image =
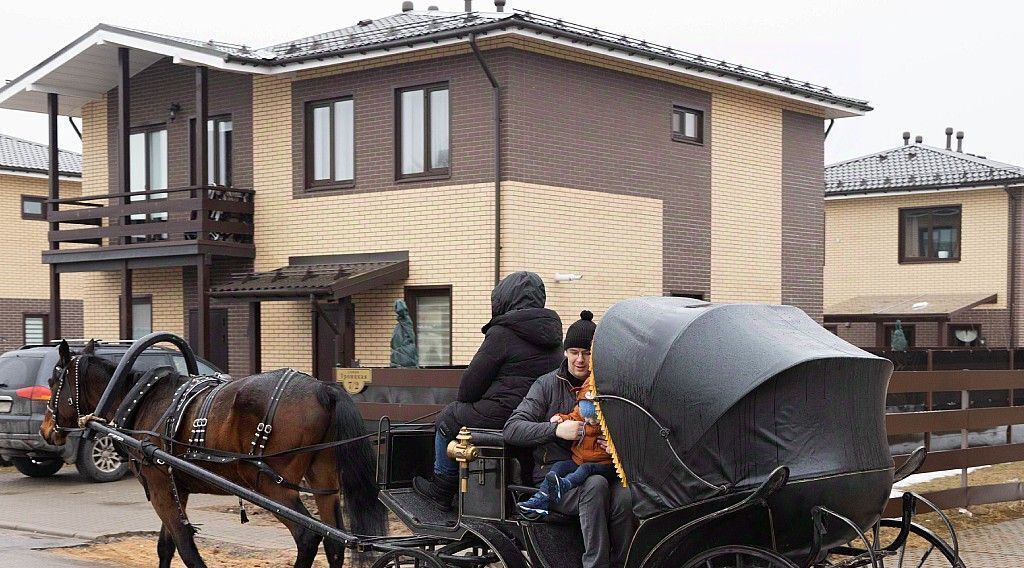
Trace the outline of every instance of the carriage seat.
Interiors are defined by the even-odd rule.
[[[524,485],[533,485],[530,476],[535,465],[531,448],[511,445],[506,443],[501,430],[491,429],[470,429],[472,436],[471,443],[478,446],[502,448],[506,456],[512,458],[512,464],[513,470],[508,478]]]

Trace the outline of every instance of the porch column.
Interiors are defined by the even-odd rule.
[[[49,200],[56,200],[60,198],[59,187],[58,101],[58,94],[49,92],[47,96],[48,110],[49,144],[48,180]],[[49,323],[50,337],[43,340],[62,337],[61,322],[61,309],[60,276],[55,265],[51,264],[49,272]],[[57,250],[60,244],[52,239],[49,243],[49,250]],[[49,222],[49,231],[58,231],[59,223]],[[59,206],[55,203],[50,203],[48,213],[57,211]]]
[[[198,356],[206,358],[210,351],[210,339],[209,335],[210,325],[210,310],[209,297],[207,293],[209,287],[210,275],[207,255],[198,255],[196,263],[197,305],[197,324],[196,329],[197,333],[196,344],[192,346]]]
[[[257,374],[262,372],[261,347],[261,307],[259,302],[250,302],[249,305],[249,364],[249,374]]]
[[[133,299],[132,270],[128,268],[127,262],[123,262],[121,269],[121,282],[119,330],[120,335],[119,339],[133,339]]]
[[[122,194],[121,203],[128,205],[131,201],[129,196],[131,167],[130,156],[130,82],[129,49],[121,46],[118,50],[119,73],[118,88],[118,114],[117,118],[118,130],[118,151],[117,184],[118,192]],[[121,225],[130,225],[130,215],[121,217]],[[120,244],[129,244],[131,239],[129,235],[120,238]]]
[[[195,159],[194,170],[196,174],[196,186],[207,186],[209,177],[208,170],[207,142],[208,102],[208,67],[200,66],[195,69],[196,124],[193,138],[195,146]]]

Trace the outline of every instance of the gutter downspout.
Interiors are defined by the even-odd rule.
[[[501,223],[501,163],[502,151],[500,137],[500,87],[489,67],[483,58],[476,41],[476,34],[469,34],[469,43],[476,58],[492,86],[494,115],[494,192],[495,206],[494,229],[494,283],[496,284],[500,281],[501,273],[500,257],[501,251],[501,237],[500,233]]]
[[[1014,360],[1012,354],[1017,347],[1016,328],[1016,307],[1015,303],[1016,285],[1017,250],[1016,241],[1018,218],[1018,206],[1019,202],[1018,195],[1008,187],[1004,187],[1010,201],[1009,259],[1009,278],[1007,300],[1009,315],[1009,346],[1011,350],[1010,362]]]
[[[835,121],[835,119],[830,119],[828,126],[824,133],[824,139],[827,140],[828,136],[834,125]]]

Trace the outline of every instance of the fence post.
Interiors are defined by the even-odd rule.
[[[966,499],[966,490],[968,486],[968,473],[966,465],[965,463],[961,470],[961,486],[965,491],[965,501],[964,506],[967,506]],[[968,439],[968,429],[965,427],[961,429],[961,450],[967,450],[969,446]],[[961,409],[965,410],[969,409],[969,390],[961,390]]]

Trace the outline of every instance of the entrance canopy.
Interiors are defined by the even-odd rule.
[[[925,294],[885,295],[870,295],[856,296],[828,307],[825,311],[824,323],[864,322],[921,321],[948,321],[952,316],[980,305],[996,303],[998,295],[983,293],[941,294]]]
[[[287,265],[271,271],[259,272],[255,271],[234,275],[230,282],[210,288],[209,296],[223,301],[293,301],[313,297],[319,300],[337,300],[407,279],[409,271],[408,251],[339,255],[290,257]]]

